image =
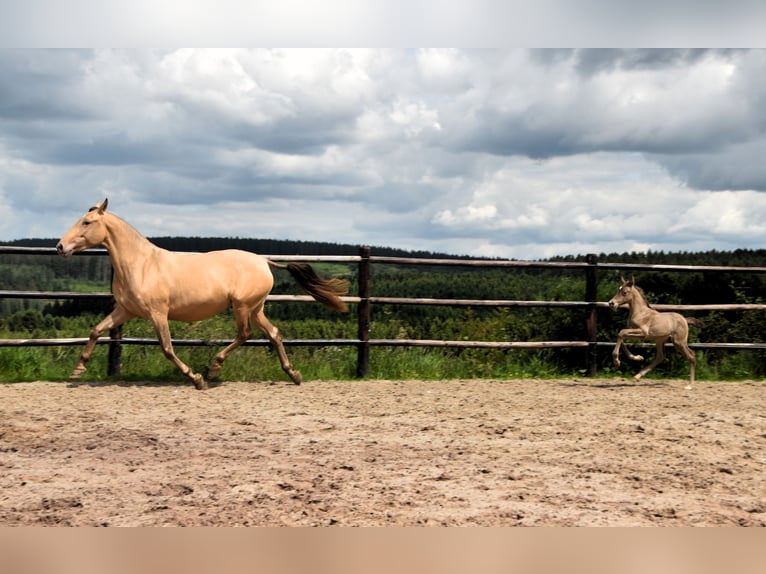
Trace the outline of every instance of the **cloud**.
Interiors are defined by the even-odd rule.
[[[533,257],[594,251],[641,249],[695,249],[760,246],[766,198],[765,146],[766,52],[759,50],[244,50],[13,50],[0,52],[0,239],[59,234],[86,208],[107,195],[114,211],[133,220],[144,234],[244,235],[362,243],[478,255]]]
[[[497,242],[534,242],[544,244],[571,241],[598,243],[618,240],[626,235],[645,241],[659,237],[672,220],[672,214],[656,209],[669,188],[678,186],[666,173],[637,154],[626,156],[603,153],[558,158],[542,162],[521,158],[514,159],[477,186],[457,208],[450,208],[437,213],[433,223],[455,229],[469,229],[480,225],[485,235]],[[681,192],[689,202],[695,196],[693,191],[675,189],[677,204]]]
[[[544,65],[535,66],[541,59],[539,50],[528,59],[520,59],[517,52],[492,66],[500,66],[500,74],[485,70],[490,83],[481,90],[474,90],[468,116],[457,116],[461,120],[450,129],[454,148],[504,155],[524,155],[541,158],[609,150],[672,153],[718,150],[728,143],[753,135],[752,119],[761,117],[763,113],[747,90],[749,100],[742,98],[740,67],[745,56],[729,52],[704,52],[685,57],[686,51],[640,57],[631,51],[588,51],[551,52]],[[748,79],[765,69],[760,62],[747,71]]]

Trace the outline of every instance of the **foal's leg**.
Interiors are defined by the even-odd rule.
[[[301,384],[302,380],[301,373],[293,368],[287,356],[279,331],[266,317],[263,311],[263,307],[261,307],[252,314],[251,319],[255,326],[266,335],[276,350],[282,367],[296,385]]]
[[[695,381],[696,361],[696,355],[689,347],[687,341],[677,342],[673,341],[674,346],[679,353],[686,357],[690,364],[690,384],[684,388],[690,390]]]
[[[645,338],[645,333],[639,329],[624,329],[619,332],[617,342],[612,353],[614,366],[620,366],[619,352],[621,347],[623,348],[628,358],[635,361],[642,361],[643,357],[639,355],[633,355],[624,342],[625,339],[640,338]]]
[[[217,354],[209,367],[207,375],[208,379],[214,379],[218,377],[221,370],[222,364],[229,354],[248,340],[252,335],[252,329],[249,324],[250,320],[250,310],[243,306],[233,306],[233,311],[238,330],[237,335],[233,342]]]
[[[106,331],[118,327],[135,316],[118,304],[112,312],[92,329],[89,340],[81,354],[79,362],[70,376],[70,379],[77,379],[81,377],[87,369],[86,364],[89,360],[100,336]]]
[[[633,361],[639,362],[644,360],[644,356],[642,355],[637,355],[632,353],[628,346],[624,344],[622,348],[629,359]]]
[[[154,327],[160,343],[162,351],[166,358],[175,364],[180,371],[194,383],[195,387],[199,390],[207,389],[207,383],[202,375],[194,373],[191,368],[180,360],[175,353],[172,344],[167,315],[156,313],[150,319]]]
[[[667,339],[659,339],[655,340],[656,344],[656,355],[654,360],[646,367],[634,376],[634,380],[638,381],[645,375],[649,372],[664,360],[664,344]]]

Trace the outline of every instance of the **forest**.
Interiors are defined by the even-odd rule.
[[[502,308],[401,305],[373,305],[372,338],[510,341],[562,341],[587,340],[584,309],[507,307]],[[585,274],[581,269],[501,268],[472,268],[456,266],[377,264],[372,266],[372,296],[421,298],[580,301],[585,300]],[[584,349],[564,349],[493,351],[470,349],[405,350],[378,349],[379,362],[435,362],[433,377],[444,371],[462,376],[558,376],[584,373]],[[652,304],[764,303],[765,273],[729,273],[628,270],[599,270],[597,300],[606,302],[618,288],[620,275],[633,273]],[[66,260],[59,257],[0,254],[0,290],[108,292],[111,270],[108,257],[81,255]],[[0,298],[0,338],[39,336],[86,336],[88,328],[81,325],[95,322],[112,307],[108,299],[63,301]],[[285,338],[355,339],[358,335],[354,305],[348,315],[337,314],[315,304],[278,302],[268,305],[267,314],[282,330]],[[206,251],[228,248],[238,248],[269,255],[358,255],[359,246],[309,242],[232,238],[160,237],[151,239],[156,245],[176,251]],[[690,342],[762,343],[766,334],[766,311],[706,312],[687,313],[703,321],[704,329],[691,331]],[[599,263],[766,267],[766,250],[738,250],[726,252],[674,253],[655,252],[598,254]],[[763,378],[766,374],[766,353],[761,350],[697,350],[701,376],[712,378]],[[598,341],[613,341],[627,319],[627,312],[598,309]],[[357,264],[313,263],[320,274],[348,278],[353,296],[357,293]],[[372,255],[449,259],[454,255],[373,247]],[[671,351],[666,366],[657,369],[666,376],[686,377],[686,363]],[[633,364],[615,371],[608,351],[599,352],[599,370],[605,374],[633,375]],[[231,338],[233,325],[224,321],[212,321],[203,338]],[[274,293],[300,293],[286,272],[276,271]],[[153,336],[147,324],[131,322],[125,336]],[[31,239],[3,244],[27,247],[56,245],[54,239]],[[180,337],[193,328],[198,336],[202,326],[176,326],[173,336]],[[549,259],[556,262],[584,261],[583,255]],[[345,364],[335,378],[350,376],[353,367]],[[327,350],[300,350],[309,357]],[[413,366],[411,376],[428,376]],[[345,349],[350,364],[353,349]],[[453,371],[452,364],[463,365]]]

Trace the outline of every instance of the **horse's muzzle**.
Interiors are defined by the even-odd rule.
[[[63,243],[59,241],[57,245],[56,246],[57,254],[63,257],[67,257],[72,254],[71,250],[67,251],[64,247]]]
[[[608,306],[611,308],[609,309],[615,310],[618,308],[618,304],[613,300],[609,300],[611,301],[608,301]]]

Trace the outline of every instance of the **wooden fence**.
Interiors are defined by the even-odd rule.
[[[599,263],[595,255],[587,255],[583,261],[556,262],[471,259],[440,259],[373,256],[369,247],[361,247],[357,256],[266,256],[275,261],[330,262],[358,265],[358,295],[342,297],[343,301],[357,305],[357,339],[285,339],[283,344],[297,346],[354,346],[358,349],[357,376],[363,378],[369,374],[370,348],[377,346],[440,347],[502,349],[583,348],[588,350],[587,372],[593,377],[597,372],[597,348],[605,346],[613,347],[615,341],[597,341],[597,309],[608,307],[607,303],[597,301],[598,270],[612,270],[727,273],[766,273],[765,267],[663,265],[624,263]],[[403,339],[375,339],[370,337],[373,305],[416,305],[462,307],[539,307],[581,309],[585,311],[585,325],[586,339],[574,341],[482,341]],[[371,265],[406,265],[481,268],[535,268],[580,270],[585,275],[585,301],[556,301],[408,298],[372,296]],[[158,345],[156,338],[124,338],[119,328],[98,342],[110,345],[108,375],[119,375],[122,345]],[[18,291],[0,290],[0,298],[35,299],[111,299],[111,293],[92,293],[53,291]],[[766,304],[733,304],[665,305],[657,304],[652,306],[661,311],[766,311]],[[0,339],[0,347],[85,345],[87,338],[59,338],[55,339]],[[708,343],[691,343],[692,349],[766,349],[766,343]],[[56,255],[55,248],[32,248],[0,246],[0,255]],[[226,346],[232,340],[172,339],[175,346]],[[310,296],[271,294],[268,300],[272,302],[297,301],[314,301]],[[270,345],[266,339],[251,339],[245,344],[251,346]],[[107,251],[97,249],[82,253],[87,256],[105,256]]]

